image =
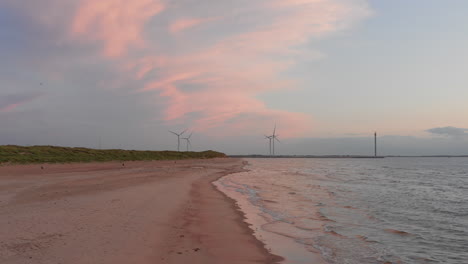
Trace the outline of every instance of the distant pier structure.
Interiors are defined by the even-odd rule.
[[[374,135],[374,156],[377,157],[377,132],[375,132]]]

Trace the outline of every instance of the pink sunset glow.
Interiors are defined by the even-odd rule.
[[[262,134],[271,133],[274,123],[291,154],[299,148],[288,143],[310,142],[306,138],[356,138],[377,130],[381,134],[430,138],[434,137],[461,138],[448,129],[446,134],[427,132],[434,128],[454,127],[465,133],[466,127],[467,97],[464,50],[466,37],[462,34],[467,3],[461,2],[446,4],[436,0],[427,5],[421,0],[405,4],[393,1],[347,0],[238,0],[188,1],[166,0],[0,0],[0,65],[0,119],[10,123],[0,135],[4,143],[82,145],[94,147],[96,134],[109,135],[109,146],[118,147],[125,138],[130,149],[171,149],[169,130],[194,131],[201,148],[221,149],[233,153],[257,153],[264,144]],[[219,137],[217,142],[208,139]]]
[[[313,61],[321,52],[301,47],[313,38],[321,38],[351,26],[369,14],[363,1],[313,0],[267,1],[263,0],[253,1],[247,6],[240,6],[227,12],[220,4],[219,9],[197,8],[161,0],[137,0],[133,1],[117,0],[75,0],[74,4],[67,5],[53,0],[47,0],[62,6],[72,17],[57,16],[56,24],[62,24],[68,27],[62,35],[75,45],[94,48],[96,53],[93,59],[97,62],[112,61],[114,71],[120,76],[116,79],[100,80],[99,87],[119,87],[118,81],[127,86],[132,92],[143,93],[160,101],[155,107],[155,118],[172,123],[185,124],[198,131],[207,131],[214,128],[224,128],[234,134],[241,134],[248,131],[264,131],[276,122],[284,128],[283,136],[288,137],[304,136],[314,130],[312,115],[277,108],[262,101],[259,96],[267,93],[296,90],[298,80],[282,74],[295,66],[297,57]],[[237,23],[244,15],[250,20],[248,25]],[[197,31],[189,30],[195,27],[204,30]],[[180,14],[173,18],[167,13]]]
[[[12,104],[11,104],[4,106],[1,108],[0,107],[0,112],[8,112],[13,111],[13,110],[21,105],[20,103],[14,103]]]
[[[194,27],[203,23],[209,22],[217,19],[215,18],[204,18],[200,19],[194,18],[187,18],[185,19],[181,19],[176,21],[169,26],[169,31],[174,34]]]
[[[82,0],[73,20],[72,32],[76,36],[80,36],[84,39],[90,39],[94,41],[102,41],[104,46],[103,51],[106,56],[114,57],[124,54],[129,47],[140,47],[144,46],[143,32],[145,24],[155,15],[159,13],[165,8],[161,1],[149,0],[135,0],[131,1],[121,0],[102,0],[98,1],[90,0]]]
[[[6,113],[14,111],[19,108],[30,103],[30,102],[34,101],[42,96],[42,94],[37,92],[33,92],[29,94],[24,93],[20,94],[5,96],[0,98],[0,113]]]
[[[340,30],[344,26],[367,14],[363,11],[356,13],[348,6],[330,1],[285,1],[270,5],[260,5],[256,8],[266,8],[275,14],[281,8],[287,8],[289,12],[277,16],[274,20],[260,23],[258,27],[248,28],[238,34],[226,36],[209,47],[179,56],[170,56],[162,54],[142,59],[141,63],[133,64],[133,70],[136,78],[151,78],[149,73],[155,70],[159,73],[156,79],[148,82],[140,92],[157,91],[158,95],[168,97],[165,119],[190,121],[197,130],[204,131],[220,125],[226,126],[235,133],[242,131],[247,127],[265,127],[275,122],[287,124],[284,136],[299,136],[310,132],[313,128],[312,118],[304,114],[272,109],[255,97],[259,94],[274,90],[295,89],[295,80],[278,77],[295,62],[289,59],[277,59],[279,54],[289,55],[297,52],[296,47],[304,43],[311,37],[317,37]],[[170,28],[173,33],[198,24],[201,20],[175,21]],[[193,112],[201,113],[203,117],[196,120],[184,120],[185,115]],[[181,86],[196,84],[199,88],[193,91],[184,91]]]

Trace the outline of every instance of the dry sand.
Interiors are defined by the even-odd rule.
[[[275,263],[281,259],[270,254],[252,234],[233,202],[216,189],[211,182],[224,175],[242,170],[243,162],[237,159],[216,159],[210,160],[170,161],[78,164],[9,166],[0,167],[0,263],[34,263],[93,264],[110,263],[114,264],[177,263],[237,263]]]

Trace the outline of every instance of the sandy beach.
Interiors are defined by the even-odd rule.
[[[116,162],[104,163],[4,166],[0,167],[0,263],[81,263],[111,263],[115,264],[124,263],[277,263],[281,259],[269,253],[259,241],[255,239],[233,201],[217,190],[211,182],[226,174],[242,171],[243,165],[242,159],[227,159],[141,162]]]

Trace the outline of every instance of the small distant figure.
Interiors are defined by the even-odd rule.
[[[41,167],[42,171],[44,168],[42,165]]]
[[[122,166],[125,166],[124,162],[123,164],[122,162]]]

